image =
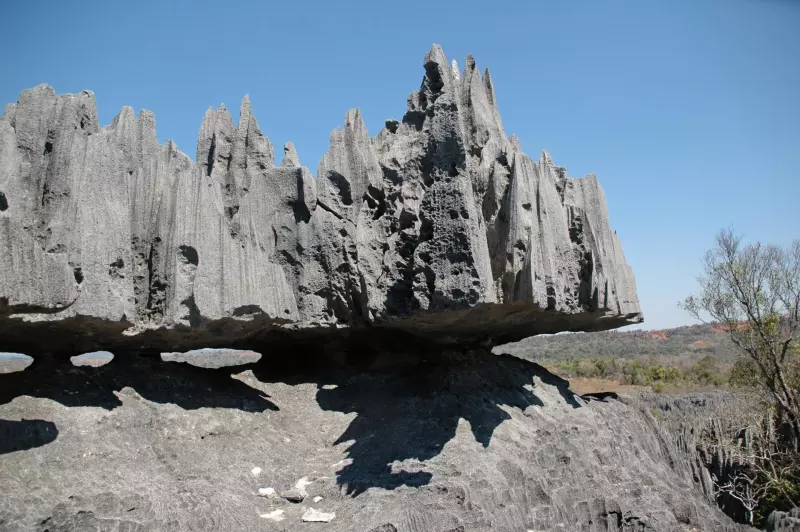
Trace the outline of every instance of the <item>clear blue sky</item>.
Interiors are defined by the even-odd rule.
[[[172,139],[193,158],[197,132],[206,108],[224,103],[236,114],[243,95],[249,93],[260,126],[276,146],[279,158],[284,141],[294,141],[302,162],[313,170],[327,148],[330,131],[342,124],[348,108],[359,107],[373,136],[387,119],[403,116],[407,94],[420,85],[423,55],[435,41],[461,65],[467,52],[491,69],[506,130],[519,136],[524,150],[536,158],[543,148],[574,177],[596,172],[606,190],[612,219],[635,273],[648,328],[670,327],[691,322],[675,304],[693,290],[702,255],[718,229],[731,225],[751,238],[785,244],[800,235],[800,0],[529,1],[275,2],[41,2],[29,0],[0,2],[0,50],[0,102],[16,101],[19,91],[46,81],[59,92],[95,91],[102,123],[106,125],[124,104],[154,111],[160,140]]]

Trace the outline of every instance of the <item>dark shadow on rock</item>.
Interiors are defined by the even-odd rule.
[[[163,362],[158,357],[129,353],[118,353],[112,362],[99,368],[87,367],[75,367],[66,359],[59,357],[37,357],[33,365],[21,373],[0,375],[0,404],[8,403],[16,397],[24,395],[48,398],[67,406],[96,406],[110,410],[122,404],[114,392],[129,386],[145,399],[158,403],[173,404],[185,409],[212,407],[237,409],[249,412],[259,412],[279,409],[263,393],[231,377],[247,368],[242,366],[213,369],[198,368],[184,363]]]
[[[583,403],[569,388],[569,383],[536,364],[508,355],[494,355],[484,346],[451,351],[403,332],[366,329],[334,338],[309,336],[303,339],[273,331],[230,345],[235,348],[256,350],[264,355],[258,363],[215,370],[164,362],[152,353],[116,352],[114,361],[100,368],[74,367],[63,357],[37,356],[33,365],[22,373],[0,376],[0,405],[22,395],[50,398],[66,406],[96,406],[112,409],[121,404],[114,392],[129,386],[148,401],[175,404],[187,410],[203,407],[233,408],[253,412],[278,408],[260,392],[231,376],[249,368],[262,383],[314,383],[317,387],[317,402],[323,410],[357,414],[347,429],[332,444],[350,443],[347,452],[352,462],[337,473],[337,481],[349,494],[359,494],[371,487],[393,489],[403,485],[416,486],[428,484],[432,478],[422,462],[438,455],[455,434],[460,418],[467,421],[477,442],[487,448],[497,427],[511,416],[503,408],[525,408],[544,405],[535,392],[539,382],[555,387],[566,403],[577,409]]]
[[[420,470],[421,462],[435,457],[454,436],[460,418],[467,421],[476,440],[487,448],[496,428],[511,416],[500,407],[507,406],[524,410],[530,406],[545,406],[535,393],[534,377],[539,377],[543,382],[557,386],[566,400],[574,407],[580,406],[565,382],[535,364],[508,356],[471,353],[451,356],[450,360],[424,365],[415,370],[391,376],[362,374],[346,379],[335,387],[321,386],[316,397],[322,409],[358,414],[348,428],[334,443],[352,442],[347,452],[353,462],[337,473],[337,482],[352,494],[359,494],[371,487],[393,489],[402,485],[417,486],[430,483],[431,474]],[[413,460],[405,465],[412,471],[404,470],[403,460]]]
[[[619,395],[615,392],[609,391],[604,392],[600,392],[588,393],[581,396],[584,400],[589,401],[594,400],[604,402],[608,400],[608,399],[619,400]]]
[[[57,437],[59,432],[53,422],[38,419],[15,421],[0,419],[0,455],[13,452],[26,450],[48,444],[54,441]]]
[[[350,494],[357,495],[372,487],[394,489],[402,485],[417,486],[428,484],[432,476],[421,463],[436,456],[454,436],[460,419],[467,421],[476,440],[485,447],[489,445],[496,428],[510,417],[502,406],[524,409],[545,404],[536,396],[534,376],[544,383],[556,387],[566,402],[575,408],[582,406],[575,394],[569,390],[569,383],[536,364],[508,355],[494,355],[485,349],[457,352],[434,352],[424,346],[406,343],[401,337],[387,344],[394,346],[396,353],[380,352],[367,343],[355,348],[351,343],[345,368],[341,366],[344,360],[325,355],[326,348],[336,351],[337,346],[318,346],[313,354],[305,348],[294,348],[292,359],[313,371],[281,377],[282,368],[266,359],[253,368],[256,377],[263,382],[314,382],[318,385],[317,402],[324,410],[358,414],[333,444],[351,442],[347,453],[352,462],[337,473],[337,482]]]

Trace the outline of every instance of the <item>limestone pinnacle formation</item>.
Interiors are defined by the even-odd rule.
[[[301,166],[298,155],[294,146],[292,142],[287,142],[284,146],[284,157],[281,164],[282,167],[299,167]]]
[[[642,321],[634,281],[615,232],[611,230],[603,191],[594,175],[574,180],[544,152],[537,162],[521,151],[519,139],[506,136],[497,106],[494,84],[488,70],[482,75],[469,55],[461,73],[437,44],[425,56],[422,86],[409,95],[407,113],[371,138],[359,110],[347,111],[343,128],[335,130],[315,176],[301,164],[291,142],[277,168],[272,144],[262,132],[245,96],[236,126],[225,106],[207,111],[200,127],[195,162],[170,143],[158,144],[153,113],[124,108],[108,127],[98,125],[94,93],[58,95],[46,84],[24,91],[16,104],[7,105],[0,126],[0,341],[37,350],[45,349],[29,338],[32,331],[60,332],[91,329],[94,343],[136,342],[137,333],[168,334],[172,347],[199,345],[212,337],[241,338],[269,327],[296,332],[367,326],[400,329],[437,339],[514,341],[537,333],[606,329]]]

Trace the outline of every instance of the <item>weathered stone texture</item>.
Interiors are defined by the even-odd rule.
[[[194,163],[171,142],[158,145],[153,113],[124,108],[108,127],[99,127],[93,93],[58,95],[46,84],[23,92],[17,104],[7,106],[0,123],[0,315],[26,314],[27,321],[50,321],[82,316],[129,324],[133,331],[181,326],[200,328],[217,319],[259,316],[269,323],[314,326],[376,324],[459,333],[452,318],[439,318],[440,311],[498,307],[478,314],[460,313],[456,321],[472,334],[511,340],[542,332],[605,329],[641,320],[634,280],[616,234],[611,231],[603,192],[594,176],[573,180],[544,153],[537,163],[522,152],[517,138],[505,136],[489,71],[481,75],[470,55],[461,74],[449,64],[441,48],[435,45],[425,57],[425,75],[420,89],[411,94],[403,121],[391,121],[372,139],[358,110],[347,112],[344,127],[332,132],[330,148],[319,164],[316,178],[302,166],[292,143],[285,145],[283,163],[276,168],[273,146],[260,130],[245,96],[236,126],[226,108],[208,110],[201,125]]]
[[[276,377],[274,364],[264,358],[244,371],[196,368],[123,353],[111,364],[98,368],[60,368],[46,357],[21,374],[0,376],[0,529],[6,531],[145,531],[452,532],[577,532],[746,532],[754,529],[734,523],[702,495],[684,457],[648,411],[622,398],[579,397],[567,389],[567,383],[528,361],[483,352],[457,355],[436,365],[416,359],[413,371],[336,371],[326,366],[310,376],[293,373],[290,383]],[[336,516],[328,524],[306,523],[305,514],[311,507]],[[302,353],[296,364],[307,368],[314,359],[303,360]]]

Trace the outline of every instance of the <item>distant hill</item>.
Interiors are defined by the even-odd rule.
[[[648,331],[613,331],[590,333],[574,333],[531,337],[515,343],[506,344],[495,348],[496,352],[510,354],[541,363],[560,362],[588,358],[638,359],[645,357],[659,358],[672,356],[696,359],[711,355],[718,359],[721,363],[733,363],[741,354],[726,332],[719,327],[710,325],[691,325],[671,329]]]

